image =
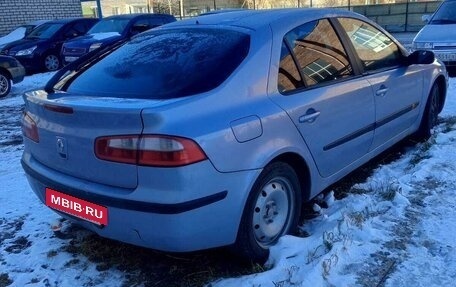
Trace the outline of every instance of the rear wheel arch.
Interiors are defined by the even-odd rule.
[[[298,176],[299,181],[301,190],[301,198],[303,202],[310,200],[311,181],[310,172],[308,165],[304,159],[299,155],[295,153],[290,152],[279,155],[270,162],[283,162],[289,164],[294,170]]]
[[[302,203],[308,199],[310,194],[309,192],[310,184],[308,167],[303,158],[296,154],[291,152],[282,154],[274,158],[266,164],[262,171],[255,180],[244,204],[236,241],[232,247],[234,251],[243,257],[263,264],[269,255],[269,247],[274,244],[282,235],[295,233],[301,218]],[[271,218],[264,216],[270,216],[269,210],[275,211]],[[262,221],[270,219],[267,224]],[[277,233],[269,231],[277,229]],[[275,226],[276,220],[280,223]],[[262,240],[266,237],[266,242]],[[269,224],[274,227],[270,228]]]
[[[8,77],[8,79],[12,80],[12,76],[8,70],[2,67],[0,67],[0,73],[1,73]]]
[[[2,68],[0,68],[0,98],[6,97],[9,93],[11,91],[12,83],[12,78],[10,73],[6,70]]]

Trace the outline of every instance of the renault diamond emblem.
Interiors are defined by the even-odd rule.
[[[57,151],[60,156],[65,159],[67,159],[68,155],[67,154],[67,146],[66,141],[65,139],[61,137],[57,137],[56,139]]]

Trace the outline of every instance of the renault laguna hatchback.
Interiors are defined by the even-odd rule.
[[[42,202],[63,216],[105,237],[164,251],[185,252],[228,245],[244,256],[261,262],[267,259],[269,249],[282,235],[296,231],[302,203],[318,195],[322,190],[406,136],[428,137],[444,104],[447,87],[447,72],[431,52],[419,51],[410,54],[386,32],[363,16],[349,12],[330,9],[287,9],[281,10],[246,11],[214,14],[172,23],[138,35],[129,41],[73,63],[62,70],[43,89],[24,94],[25,110],[22,124],[25,143],[22,164],[32,188]]]

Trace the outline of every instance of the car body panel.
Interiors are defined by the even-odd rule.
[[[370,149],[374,149],[390,139],[395,135],[407,130],[416,121],[419,116],[420,112],[419,106],[425,102],[426,96],[423,100],[423,76],[422,69],[418,67],[402,67],[400,68],[382,72],[367,76],[366,78],[372,86],[375,98],[375,120],[376,126],[374,140]]]

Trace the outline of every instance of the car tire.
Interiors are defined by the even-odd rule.
[[[440,110],[440,91],[439,87],[437,83],[435,83],[432,88],[429,95],[424,112],[419,128],[413,136],[414,139],[420,141],[424,141],[430,138],[431,134],[432,128],[436,126],[437,124],[438,115]]]
[[[301,192],[299,180],[293,168],[288,164],[281,162],[275,162],[265,167],[253,186],[246,203],[239,228],[236,242],[233,247],[236,253],[247,259],[263,264],[268,259],[269,253],[269,247],[275,244],[281,236],[295,231],[296,230],[301,209]]]
[[[43,65],[44,64],[45,71],[55,71],[59,69],[61,65],[61,62],[58,56],[54,54],[49,54],[44,57]]]
[[[4,72],[0,71],[0,98],[6,97],[9,93],[11,89],[12,86],[10,77],[9,76],[9,75]]]

